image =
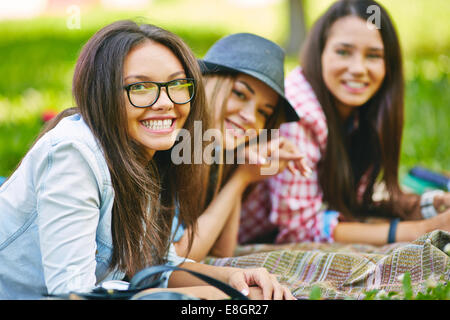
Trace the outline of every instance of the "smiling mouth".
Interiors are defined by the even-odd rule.
[[[156,132],[155,131],[163,132],[172,131],[174,124],[176,121],[175,117],[171,119],[158,119],[144,120],[140,121],[141,124],[150,131]]]
[[[342,81],[342,84],[350,91],[355,93],[359,93],[365,90],[369,85],[370,84],[366,82],[354,81]]]
[[[228,120],[230,119],[225,119],[225,124],[226,130],[227,132],[231,132],[235,137],[240,137],[245,135],[245,129],[232,121]]]

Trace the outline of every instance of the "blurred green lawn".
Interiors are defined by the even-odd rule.
[[[71,94],[71,80],[75,61],[82,46],[93,33],[103,26],[117,19],[143,17],[149,22],[165,27],[181,36],[200,58],[212,43],[227,33],[243,31],[252,32],[268,37],[283,46],[287,37],[288,17],[287,1],[272,2],[266,8],[258,7],[241,8],[237,10],[225,1],[192,0],[188,1],[172,0],[168,1],[154,0],[148,10],[123,12],[98,10],[83,12],[81,18],[81,29],[69,30],[66,25],[67,15],[63,14],[25,20],[0,21],[0,103],[0,175],[10,175],[42,127],[41,115],[44,110],[52,109],[58,111],[73,105]],[[402,150],[401,173],[418,164],[440,171],[450,171],[450,108],[450,25],[448,18],[450,11],[450,1],[444,0],[387,0],[381,1],[388,9],[396,22],[404,51],[407,80],[406,95],[406,118]],[[331,1],[327,0],[308,0],[306,5],[308,27]],[[296,57],[288,57],[285,71],[289,71],[298,64]]]

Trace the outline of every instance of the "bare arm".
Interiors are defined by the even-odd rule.
[[[187,257],[196,261],[201,261],[209,252],[218,238],[227,222],[233,215],[245,189],[248,185],[248,181],[242,178],[239,170],[237,170],[221,190],[198,220],[198,225],[197,232],[194,237],[192,248]],[[179,242],[175,243],[175,248],[178,255],[183,256],[187,255],[188,243],[188,238],[189,232],[185,232]],[[232,238],[237,236],[237,227],[234,235],[225,235]],[[225,234],[229,232],[228,230]]]
[[[215,256],[222,257],[232,256],[237,245],[238,241],[238,235],[242,202],[242,192],[236,202],[236,206],[227,221],[222,232],[210,252]],[[283,171],[287,166],[294,175],[296,170],[300,170],[303,175],[308,174],[311,170],[304,161],[303,157],[301,157],[295,161],[295,165],[287,161],[290,155],[294,154],[298,151],[288,140],[283,138],[280,145],[280,151],[284,153],[284,154],[280,156],[280,160],[277,164],[277,173]],[[265,178],[260,176],[261,168],[257,166],[253,166],[251,169],[247,166],[241,166],[238,170],[241,180],[247,181],[246,186],[252,182]],[[260,171],[259,172],[255,171],[255,168]]]
[[[276,168],[271,175],[281,172],[287,167],[294,173],[298,169],[303,175],[310,171],[304,162],[303,155],[299,154],[297,149],[286,139],[281,139],[270,144],[270,148],[279,150],[277,157],[267,163],[262,164],[256,161],[251,164],[241,164],[198,220],[198,226],[190,252],[188,254],[189,232],[185,232],[180,241],[175,244],[175,248],[178,255],[185,256],[196,261],[201,261],[210,251],[215,244],[215,253],[222,256],[232,254],[237,243],[237,237],[239,226],[239,218],[242,195],[245,190],[250,183],[265,179],[270,175],[265,175],[262,169],[264,167]],[[248,150],[247,158],[254,157],[257,161],[258,153],[253,150]],[[220,236],[219,242],[215,243]]]
[[[371,224],[367,223],[345,222],[340,222],[336,227],[334,231],[334,237],[336,242],[349,243],[366,243],[376,245],[383,245],[387,243],[389,227],[389,223],[379,223]],[[445,212],[428,220],[410,221],[403,221],[398,223],[396,234],[396,242],[408,242],[416,240],[417,238],[426,233],[438,229],[450,231],[450,209]]]
[[[219,237],[211,250],[211,255],[218,257],[227,257],[232,256],[236,247],[238,243],[238,235],[240,220],[241,207],[241,203],[242,197],[240,197],[237,202],[233,211],[227,221]]]

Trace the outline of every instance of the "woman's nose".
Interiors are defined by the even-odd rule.
[[[156,102],[151,107],[152,109],[157,110],[168,110],[174,107],[174,104],[170,99],[165,88],[161,88],[159,96]]]
[[[249,104],[248,106],[240,110],[239,114],[240,116],[247,124],[252,125],[256,122],[255,112],[255,108],[254,104]]]
[[[367,69],[365,63],[364,57],[363,57],[360,55],[355,55],[351,60],[349,66],[348,65],[349,72],[355,75],[362,75],[366,73]]]

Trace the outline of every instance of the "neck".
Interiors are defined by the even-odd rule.
[[[336,107],[340,116],[341,120],[345,121],[344,122],[349,119],[349,118],[353,113],[355,109],[355,108],[350,107],[343,104],[337,101],[336,102]]]
[[[153,157],[156,152],[156,150],[154,150],[148,149],[147,152],[147,157],[146,157],[148,161],[152,160]]]

